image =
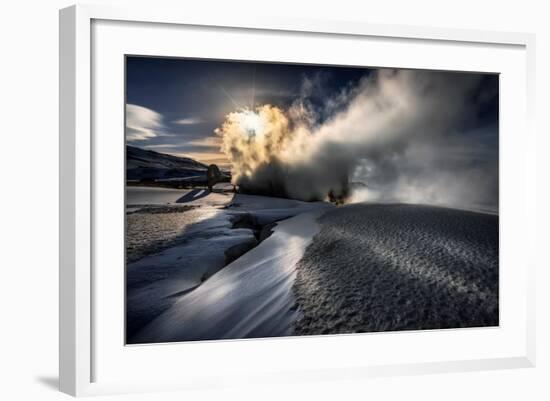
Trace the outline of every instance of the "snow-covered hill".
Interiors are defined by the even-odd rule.
[[[206,176],[207,166],[191,158],[179,157],[126,145],[126,171],[128,180],[155,179],[180,178],[195,176]]]

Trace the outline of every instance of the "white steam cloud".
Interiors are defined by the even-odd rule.
[[[234,183],[251,192],[280,195],[302,200],[320,200],[328,197],[343,198],[353,202],[364,201],[407,202],[449,205],[457,207],[498,209],[498,127],[475,125],[480,104],[487,101],[489,95],[477,93],[483,75],[403,70],[379,70],[360,81],[356,88],[347,88],[334,97],[325,100],[324,110],[317,110],[308,100],[308,92],[313,84],[306,80],[303,90],[304,95],[287,110],[265,104],[254,110],[242,110],[229,114],[217,133],[222,139],[222,150],[231,162]],[[320,118],[328,113],[330,117]]]

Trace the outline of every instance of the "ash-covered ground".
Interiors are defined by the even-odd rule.
[[[303,257],[297,265],[297,275],[293,288],[298,316],[294,324],[294,335],[314,335],[332,333],[345,333],[492,326],[499,325],[499,303],[498,215],[427,206],[397,204],[389,205],[355,204],[330,210],[319,219],[321,229],[307,248]]]

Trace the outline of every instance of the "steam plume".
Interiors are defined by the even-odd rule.
[[[479,74],[470,74],[401,70],[378,70],[361,80],[356,87],[347,89],[334,98],[327,99],[326,104],[329,114],[322,119],[327,110],[317,110],[308,102],[307,93],[286,110],[270,105],[264,105],[252,110],[241,110],[229,114],[221,127],[215,131],[222,139],[222,150],[231,162],[234,183],[255,193],[276,194],[302,200],[324,200],[330,195],[347,198],[351,201],[391,201],[442,204],[464,207],[498,208],[498,135],[496,123],[482,123],[479,111],[498,95],[497,85],[481,86],[485,77]],[[350,193],[349,182],[361,182],[366,185]]]

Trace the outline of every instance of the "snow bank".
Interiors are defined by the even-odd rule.
[[[307,212],[324,210],[331,205],[322,202],[310,203],[291,200],[244,195],[235,195],[224,193],[209,193],[208,195],[183,204],[196,207],[186,213],[193,221],[183,227],[176,245],[157,253],[145,257],[127,265],[127,333],[129,342],[135,342],[135,335],[141,328],[181,299],[184,304],[188,295],[199,293],[196,297],[212,299],[212,295],[208,289],[226,270],[236,264],[264,265],[263,276],[254,276],[258,282],[263,280],[271,286],[288,278],[280,273],[281,266],[293,266],[303,253],[303,247],[294,238],[302,238],[308,241],[310,237],[308,229],[313,230],[316,225],[305,217],[298,221],[307,227],[295,227],[286,221],[276,228],[277,236],[273,235],[256,248],[225,267],[226,259],[225,251],[234,246],[257,241],[251,228],[233,228],[234,216],[245,214],[253,219],[256,224],[263,225]],[[169,341],[154,337],[149,337],[146,342]],[[280,258],[279,264],[265,264],[275,257]],[[249,253],[256,255],[256,259],[250,259]],[[257,288],[264,288],[261,283],[257,283]],[[294,254],[298,259],[289,259]],[[282,256],[287,250],[290,255]],[[258,254],[260,248],[264,254]],[[205,326],[204,333],[209,332]],[[212,305],[213,310],[218,306]]]
[[[278,336],[289,335],[295,314],[292,310],[294,300],[291,291],[295,276],[295,266],[302,256],[306,247],[318,230],[316,219],[327,210],[328,204],[313,211],[303,213],[277,224],[272,235],[258,246],[215,274],[199,287],[183,296],[169,309],[154,320],[133,338],[132,342],[140,343]],[[271,200],[250,199],[259,202],[278,202]],[[261,205],[252,203],[248,205],[252,210]]]
[[[325,202],[306,202],[290,199],[251,195],[237,194],[227,208],[232,212],[244,212],[249,214],[254,217],[256,224],[263,225],[271,223],[275,221],[282,220],[306,212],[317,210],[324,210],[332,205]]]
[[[253,238],[252,232],[246,229],[232,230],[231,225],[225,213],[220,210],[201,208],[202,216],[200,220],[184,228],[184,231],[177,240],[177,244],[156,254],[150,255],[127,265],[127,332],[130,336],[141,327],[170,306],[177,300],[177,296],[200,285],[204,276],[212,274],[224,266],[225,260],[224,250],[230,247]]]

